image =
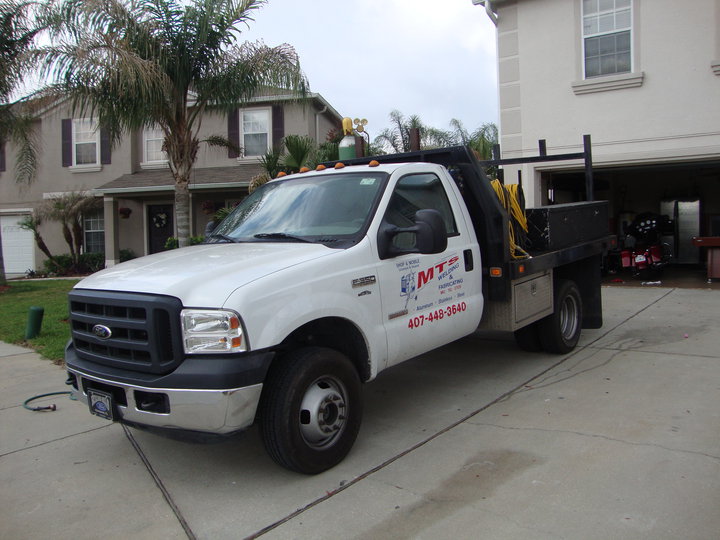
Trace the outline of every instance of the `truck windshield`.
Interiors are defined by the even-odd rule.
[[[210,235],[209,241],[230,241],[247,242],[251,241],[306,242],[330,243],[355,240],[369,222],[374,204],[386,182],[387,174],[382,172],[367,173],[334,173],[296,177],[268,183],[260,187],[240,203],[233,211]]]

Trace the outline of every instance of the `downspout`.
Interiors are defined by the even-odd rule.
[[[322,143],[321,142],[319,138],[319,124],[320,116],[327,112],[328,107],[329,106],[325,105],[322,110],[319,111],[315,113],[315,128],[316,142],[318,145]]]
[[[497,27],[498,23],[498,19],[497,14],[493,11],[492,4],[491,0],[472,0],[473,5],[484,5],[486,13],[495,26]]]

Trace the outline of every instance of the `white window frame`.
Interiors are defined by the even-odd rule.
[[[241,155],[237,160],[258,160],[264,153],[272,148],[272,107],[259,107],[255,108],[240,109],[238,116],[239,126],[239,135],[240,145],[242,149]],[[267,132],[250,132],[246,133],[244,127],[244,118],[246,113],[253,113],[256,112],[265,112],[267,117]],[[267,147],[261,154],[253,155],[246,155],[245,135],[255,134],[258,133],[267,133]]]
[[[165,136],[161,129],[157,126],[150,128],[144,128],[142,133],[143,155],[143,160],[140,164],[141,168],[145,169],[160,168],[168,167],[168,162],[167,153],[163,151],[164,159],[156,160],[158,159],[152,160],[148,158],[148,142],[160,140],[164,140]],[[158,131],[162,134],[160,138],[156,136]]]
[[[101,159],[101,153],[100,130],[97,121],[93,118],[72,118],[72,164],[71,169],[77,171],[81,171],[92,172],[102,170]],[[77,145],[89,143],[95,142],[95,163],[77,164]],[[94,141],[86,140],[78,141],[78,133],[94,133]],[[78,127],[80,123],[89,123],[94,126],[94,130],[88,130],[80,131]]]
[[[105,250],[104,233],[105,229],[104,220],[104,209],[101,208],[95,212],[83,215],[83,251],[87,254],[87,233],[103,233],[103,253]],[[102,228],[89,228],[87,224],[93,224],[98,225],[102,220]]]
[[[581,4],[581,18],[580,23],[581,27],[582,51],[582,80],[591,81],[606,77],[612,77],[623,76],[634,72],[634,55],[635,51],[634,36],[634,0],[629,0],[629,26],[625,27],[617,28],[607,31],[602,31],[598,28],[598,32],[585,33],[585,0],[580,0]],[[616,34],[629,31],[630,47],[630,66],[628,71],[610,73],[595,75],[588,77],[586,65],[586,40],[593,38]],[[613,0],[613,8],[608,10],[598,11],[597,16],[607,15],[615,15],[617,11],[627,9],[623,7],[618,9],[615,4],[618,0]],[[601,2],[608,0],[593,0]]]

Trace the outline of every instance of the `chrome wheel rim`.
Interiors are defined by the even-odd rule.
[[[301,402],[299,420],[300,432],[305,442],[313,448],[321,448],[331,446],[339,437],[345,428],[348,411],[347,392],[341,381],[334,377],[328,376],[323,376],[314,381],[307,389]]]
[[[571,295],[567,295],[563,300],[562,306],[560,312],[560,328],[562,337],[566,341],[571,341],[577,332],[578,324],[578,312],[579,310],[577,300]]]

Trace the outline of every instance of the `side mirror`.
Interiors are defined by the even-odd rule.
[[[386,259],[409,253],[433,254],[443,252],[447,247],[447,235],[443,218],[437,210],[431,209],[424,209],[416,212],[414,219],[415,225],[403,229],[387,223],[382,224],[378,233],[378,247],[380,259]],[[393,244],[393,240],[399,233],[415,233],[415,247],[411,249],[402,249]]]

